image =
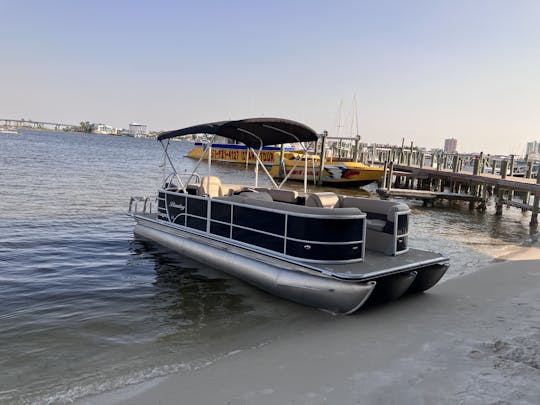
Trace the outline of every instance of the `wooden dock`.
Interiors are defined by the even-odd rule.
[[[486,203],[493,197],[495,201],[496,215],[502,215],[504,205],[518,208],[525,212],[531,211],[530,225],[535,228],[538,224],[538,217],[540,202],[540,162],[531,160],[527,156],[518,169],[516,156],[499,157],[481,154],[475,155],[463,155],[438,151],[427,152],[411,143],[408,147],[403,138],[401,147],[381,144],[361,145],[359,136],[350,139],[351,156],[342,156],[342,139],[337,146],[333,145],[333,153],[341,159],[348,158],[368,164],[383,165],[385,169],[379,194],[382,198],[404,198],[421,200],[426,204],[433,204],[439,200],[460,201],[469,203],[469,208],[486,209]],[[319,141],[321,162],[324,162],[327,133]],[[463,170],[468,165],[469,171]],[[513,176],[518,173],[521,177]]]
[[[420,190],[395,188],[387,189],[378,187],[377,192],[381,198],[385,199],[394,198],[402,198],[419,200],[423,201],[424,206],[432,205],[433,206],[436,200],[460,201],[472,203],[478,203],[480,208],[485,208],[487,198],[469,194],[446,192],[440,192],[425,190]]]
[[[470,172],[454,172],[449,169],[421,168],[417,166],[407,166],[396,164],[393,169],[406,174],[406,176],[416,179],[438,179],[450,182],[472,185],[486,185],[503,189],[524,192],[529,192],[535,194],[540,194],[540,184],[537,183],[537,179],[518,177],[509,177],[503,178],[499,175],[484,173],[474,174]]]
[[[475,163],[473,172],[460,170],[459,159],[454,159],[454,164],[448,168],[445,160],[444,166],[438,163],[435,167],[425,167],[421,164],[385,162],[387,176],[383,179],[382,186],[377,191],[381,198],[402,198],[422,200],[425,205],[434,205],[435,201],[440,200],[459,201],[468,202],[470,208],[485,209],[487,201],[493,196],[495,200],[496,215],[502,215],[503,205],[519,208],[524,212],[531,211],[530,226],[537,226],[540,201],[540,167],[535,179],[531,177],[533,173],[529,169],[526,177],[514,177],[507,175],[508,162],[502,162],[502,175],[479,172],[485,164],[480,156]]]

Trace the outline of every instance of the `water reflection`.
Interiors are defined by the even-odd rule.
[[[182,328],[182,334],[193,333],[211,323],[224,327],[228,320],[234,317],[254,310],[246,296],[251,288],[241,282],[166,249],[152,242],[136,240],[132,243],[131,251],[133,255],[139,256],[136,260],[144,260],[152,264],[155,276],[152,286],[153,293],[152,298],[153,313],[167,326],[174,325],[178,328]],[[185,328],[189,326],[190,332]]]
[[[439,229],[447,236],[454,239],[458,239],[468,242],[472,240],[463,238],[464,233],[471,237],[473,241],[490,241],[494,244],[502,243],[507,244],[518,244],[531,238],[537,238],[537,232],[528,226],[529,216],[515,210],[504,212],[502,216],[494,216],[494,209],[489,207],[487,211],[470,210],[464,205],[455,205],[441,206],[434,208],[426,208],[410,203],[413,213],[412,217],[418,219],[425,227],[429,221],[433,230]]]
[[[529,217],[516,210],[505,211],[502,216],[494,216],[494,207],[490,206],[485,212],[474,210],[469,210],[467,204],[446,204],[431,208],[422,207],[418,201],[407,201],[412,209],[410,233],[410,246],[442,252],[450,258],[451,266],[444,278],[449,278],[468,273],[491,263],[498,257],[506,255],[516,250],[519,246],[526,245],[537,239],[538,234],[530,229],[528,225]]]

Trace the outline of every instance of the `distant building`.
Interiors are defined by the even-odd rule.
[[[115,133],[115,129],[112,126],[99,123],[101,124],[92,124],[92,132],[98,134],[111,134]]]
[[[527,143],[526,154],[528,156],[532,155],[536,155],[540,154],[540,141],[532,141]]]
[[[139,137],[143,137],[147,135],[147,126],[142,124],[136,123],[130,123],[129,126],[129,130],[128,132],[130,136]]]
[[[449,138],[444,140],[444,152],[447,153],[456,153],[457,151],[457,139],[453,138]]]

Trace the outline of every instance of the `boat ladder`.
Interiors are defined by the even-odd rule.
[[[128,212],[136,214],[139,213],[148,214],[152,214],[155,206],[157,206],[156,201],[156,197],[151,197],[131,196],[130,199]],[[142,210],[139,211],[139,206],[142,202]]]

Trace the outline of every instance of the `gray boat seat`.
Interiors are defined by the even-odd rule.
[[[212,198],[215,197],[221,197],[222,195],[221,182],[219,178],[215,176],[204,176],[201,180],[198,190],[197,194],[201,196],[208,196]]]
[[[397,255],[408,251],[408,217],[410,213],[410,208],[405,203],[393,201],[379,200],[366,198],[341,196],[340,207],[355,207],[366,213],[367,217],[366,224],[366,248],[381,252],[388,255]]]
[[[269,188],[257,187],[255,190],[268,193],[272,198],[275,201],[283,202],[287,203],[296,204],[298,196],[298,192],[293,190],[289,190],[273,188]]]
[[[383,233],[386,225],[386,221],[378,219],[367,219],[366,222],[367,229],[375,230]]]
[[[407,213],[411,211],[407,204],[400,202],[357,197],[351,197],[343,196],[340,202],[340,206],[345,207],[356,207],[367,213],[374,214],[379,214],[372,217],[378,216],[381,219],[385,219],[388,221],[394,221],[396,212]]]
[[[329,213],[326,208],[316,207],[308,207],[301,205],[296,205],[282,202],[250,198],[243,194],[216,198],[216,200],[228,202],[245,204],[260,207],[286,211],[284,212],[318,215],[323,215],[327,216]],[[359,209],[351,207],[352,208],[340,208],[330,211],[331,215],[335,215],[337,217],[345,215],[348,216],[354,215],[355,216],[366,216]]]
[[[269,193],[265,192],[261,192],[254,190],[252,191],[243,191],[238,194],[239,195],[243,197],[245,197],[251,200],[251,199],[267,201],[273,201],[272,197]]]
[[[238,193],[246,189],[246,186],[242,185],[232,184],[222,184],[221,187],[221,195],[223,196],[232,195],[236,193]]]
[[[317,193],[312,193],[307,197],[305,205],[309,207],[314,207],[333,208],[341,206],[340,199],[338,195],[332,192],[319,192]]]

